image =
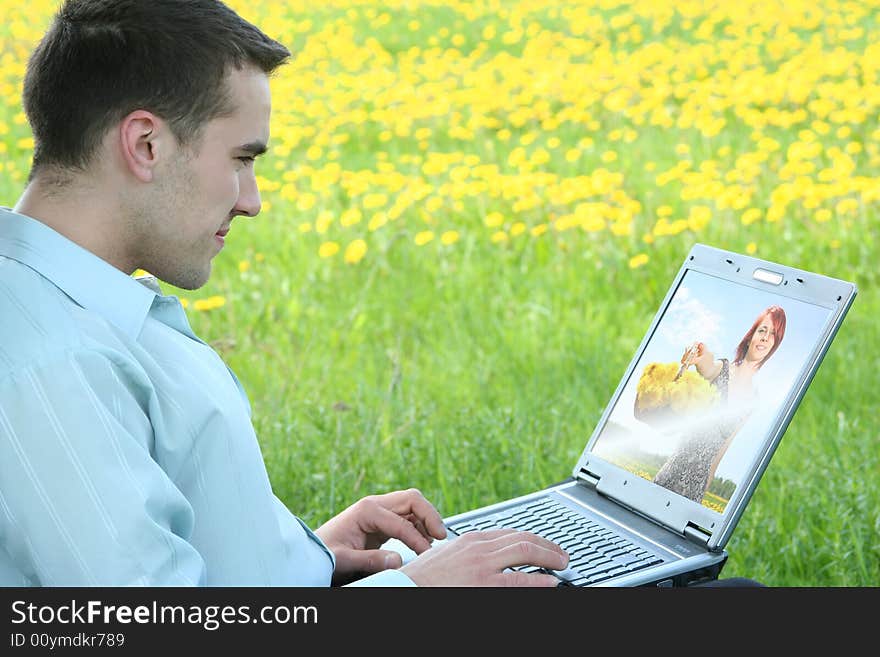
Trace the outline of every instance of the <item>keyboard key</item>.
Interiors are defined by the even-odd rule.
[[[639,562],[640,560],[636,557],[629,554],[623,554],[612,557],[612,561],[622,566],[627,568],[631,565]]]
[[[571,581],[579,578],[583,576],[580,573],[570,568],[567,568],[563,570],[555,570],[548,571],[558,577],[567,581]]]
[[[581,574],[589,577],[593,575],[609,571],[615,567],[614,563],[610,561],[597,561],[589,564],[585,567],[578,568]]]

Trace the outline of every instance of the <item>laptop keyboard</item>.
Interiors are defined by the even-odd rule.
[[[448,526],[459,535],[474,531],[506,528],[533,532],[565,548],[570,557],[568,567],[562,571],[553,571],[531,566],[519,566],[512,569],[527,572],[548,572],[557,576],[563,584],[578,586],[592,585],[625,574],[637,571],[662,562],[661,558],[642,546],[633,543],[607,526],[580,514],[556,500],[544,497],[520,506],[512,507],[495,514],[453,524]]]

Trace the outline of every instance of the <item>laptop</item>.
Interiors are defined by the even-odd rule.
[[[553,572],[563,586],[686,586],[717,577],[728,557],[725,548],[759,481],[857,293],[855,284],[697,243],[685,259],[655,317],[569,477],[548,488],[444,519],[451,540],[471,531],[505,528],[533,531],[563,546],[570,555],[568,567],[560,572],[520,566],[517,570]]]

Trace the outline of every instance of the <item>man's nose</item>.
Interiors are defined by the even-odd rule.
[[[239,195],[235,209],[238,214],[253,217],[260,213],[261,207],[261,199],[254,173],[251,170],[247,175],[243,176],[240,182]]]

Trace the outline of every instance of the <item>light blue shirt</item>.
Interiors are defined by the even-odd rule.
[[[249,401],[238,380],[215,352],[192,332],[178,299],[132,278],[35,219],[0,208],[0,586],[328,586],[335,559],[322,541],[273,494],[251,421]],[[357,582],[361,585],[413,585],[400,571],[387,571]]]

